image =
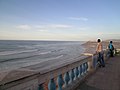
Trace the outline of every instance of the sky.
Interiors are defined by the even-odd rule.
[[[104,40],[109,39],[120,39],[120,0],[0,0],[0,40],[55,40],[76,41],[96,40],[98,38],[100,38]]]

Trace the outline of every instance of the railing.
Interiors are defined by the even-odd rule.
[[[71,83],[84,75],[88,72],[89,64],[90,61],[91,63],[91,58],[93,57],[90,57],[92,56],[88,57],[82,60],[80,60],[71,64],[66,65],[62,67],[56,69],[46,73],[43,72],[43,74],[42,72],[39,78],[39,90],[56,90],[58,87],[58,90],[63,90],[63,88],[65,89],[68,85],[73,84]],[[47,78],[44,78],[45,77]]]
[[[81,56],[83,57],[80,61],[80,58],[76,58],[76,60],[71,63],[66,63],[61,66],[55,67],[48,69],[45,70],[45,69],[35,73],[36,74],[32,74],[32,75],[17,79],[17,80],[12,81],[8,82],[3,82],[5,83],[0,85],[0,90],[74,90],[75,86],[76,87],[77,83],[81,83],[79,82],[81,81],[93,71],[96,70],[97,66],[97,62],[98,56],[97,54],[92,54],[88,56]],[[105,50],[104,53],[104,59],[107,60],[105,59],[109,58],[109,54],[108,50]]]

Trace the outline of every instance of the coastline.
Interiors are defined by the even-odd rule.
[[[13,82],[11,81],[16,81],[23,78],[36,75],[37,73],[37,75],[41,75],[48,72],[53,71],[55,71],[55,69],[57,73],[57,70],[57,69],[65,67],[66,70],[68,67],[68,65],[76,66],[71,64],[73,64],[77,62],[83,62],[86,60],[84,59],[90,56],[86,56],[84,55],[82,56],[81,56],[77,58],[72,59],[68,61],[67,60],[63,63],[62,64],[60,59],[59,62],[55,60],[54,59],[55,64],[52,63],[52,61],[46,62],[48,63],[44,63],[41,65],[39,64],[27,67],[22,67],[24,68],[17,69],[10,71],[6,72],[8,71],[4,72],[0,72],[0,81],[1,85],[2,85],[6,83]],[[83,48],[86,48],[85,52],[90,53],[94,53],[95,48],[97,43],[95,42],[87,41],[89,42],[87,42],[81,45],[85,47]],[[106,47],[107,47],[108,43],[109,42],[103,42],[103,46]],[[115,42],[115,47],[119,47],[119,43],[120,44],[118,41],[116,44]],[[50,62],[52,65],[53,66],[49,66]],[[48,67],[43,67],[43,66],[47,66]]]
[[[81,45],[85,48],[85,52],[83,53],[87,53],[94,54],[96,49],[97,43],[96,41],[88,41],[85,43]],[[120,48],[120,41],[118,40],[113,40],[113,44],[114,48]],[[105,40],[107,41],[102,41],[103,49],[107,49],[109,44],[109,40]]]

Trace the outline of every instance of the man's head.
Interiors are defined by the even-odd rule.
[[[102,41],[100,40],[99,38],[97,41],[98,43]]]
[[[112,41],[109,42],[112,43]]]

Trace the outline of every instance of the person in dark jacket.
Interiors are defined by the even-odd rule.
[[[108,46],[108,48],[110,52],[110,56],[113,57],[114,55],[113,56],[114,52],[114,47],[112,43],[113,43],[111,40]]]

